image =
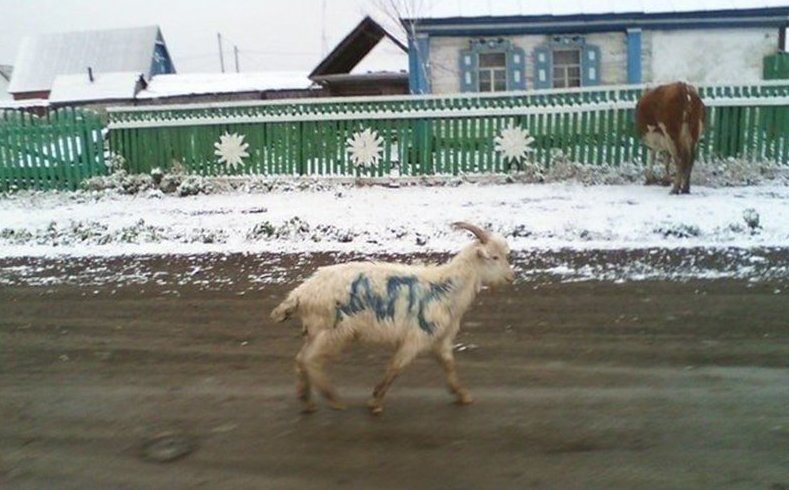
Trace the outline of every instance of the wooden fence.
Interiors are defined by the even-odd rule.
[[[175,161],[200,175],[296,175],[385,176],[396,165],[401,175],[430,175],[505,172],[526,161],[548,166],[558,157],[587,164],[610,165],[645,161],[646,151],[634,133],[634,108],[644,86],[623,86],[463,96],[425,96],[298,100],[110,109],[110,147],[125,157],[132,172],[148,172],[154,166],[167,170]],[[708,108],[706,130],[699,152],[702,161],[732,157],[786,163],[789,158],[789,81],[773,81],[741,86],[700,86],[700,92]],[[223,159],[228,146],[240,156],[234,162]],[[218,146],[224,137],[229,143],[223,150]]]
[[[125,158],[128,172],[145,174],[158,167],[167,172],[176,162],[192,173],[202,175],[288,175],[387,176],[394,169],[404,176],[504,173],[529,162],[548,167],[559,159],[604,166],[646,162],[646,150],[634,133],[634,108],[644,86],[625,86],[454,96],[412,96],[266,101],[172,106],[109,108],[109,149]],[[0,188],[75,188],[83,178],[106,173],[100,118],[88,111],[61,109],[40,118],[20,111],[4,111],[0,120]],[[785,164],[789,161],[789,81],[781,80],[738,86],[699,86],[707,108],[706,130],[698,152],[701,160],[736,158]]]
[[[90,111],[68,108],[63,108],[40,116],[21,110],[0,110],[0,190],[23,189],[75,189],[85,178],[106,173],[104,161],[103,126],[98,115]]]

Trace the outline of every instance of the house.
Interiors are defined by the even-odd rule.
[[[370,17],[366,16],[318,65],[309,75],[310,80],[325,88],[330,96],[387,95],[408,93],[407,53],[408,49],[404,43]]]
[[[176,72],[164,39],[158,25],[132,28],[47,34],[24,38],[18,51],[13,73],[8,90],[16,100],[35,99],[48,99],[54,94],[57,98],[58,103],[96,103],[133,97],[154,75]]]
[[[0,65],[0,100],[4,100],[11,99],[11,95],[8,91],[8,87],[10,82],[12,71],[12,67],[8,65]]]
[[[152,77],[145,88],[136,95],[134,105],[201,103],[233,101],[286,99],[363,95],[408,94],[407,47],[400,40],[368,16],[363,19],[330,53],[324,57],[311,73],[277,71],[229,73],[161,74]]]
[[[785,50],[789,8],[784,0],[740,0],[735,4],[718,0],[687,0],[681,3],[662,0],[624,0],[567,2],[563,0],[528,2],[513,0],[465,0],[461,2],[437,2],[429,13],[400,20],[409,33],[410,89],[412,93],[431,93],[484,92],[647,83],[654,83],[679,79],[697,83],[741,83],[763,80],[763,58]]]

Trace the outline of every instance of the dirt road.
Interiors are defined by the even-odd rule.
[[[162,259],[155,265],[171,280],[80,285],[0,286],[0,488],[376,488],[398,488],[789,489],[789,292],[785,283],[732,281],[658,282],[552,284],[522,281],[506,290],[484,292],[463,325],[457,353],[460,372],[478,402],[468,407],[455,407],[444,388],[441,370],[430,358],[419,358],[394,385],[381,418],[368,415],[363,403],[383,370],[387,352],[355,346],[335,364],[331,374],[352,408],[342,413],[323,408],[311,416],[301,415],[294,394],[292,359],[301,342],[296,324],[272,325],[266,318],[288,285],[250,287],[240,279],[230,287],[207,288],[198,281],[179,280],[196,272],[183,261]],[[147,441],[168,434],[194,444],[192,452],[166,464],[143,458]],[[261,263],[298,278],[316,264],[281,260]],[[222,265],[230,276],[244,269],[242,257]],[[119,261],[105,265],[110,270],[127,267]]]

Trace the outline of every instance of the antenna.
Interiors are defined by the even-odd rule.
[[[321,8],[322,10],[322,15],[321,19],[322,27],[321,39],[322,43],[322,56],[325,57],[328,51],[328,43],[326,31],[326,10],[327,4],[326,0],[322,0]]]
[[[223,73],[225,72],[225,68],[223,54],[222,40],[221,33],[217,33],[218,44],[219,48],[219,57],[221,69],[222,74]]]

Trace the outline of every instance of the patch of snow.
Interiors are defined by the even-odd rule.
[[[59,75],[54,78],[49,99],[51,103],[68,102],[117,100],[130,100],[134,98],[138,84],[143,74],[132,72],[102,73],[94,73],[92,82],[87,72],[79,74]]]
[[[208,73],[186,74],[166,74],[153,76],[146,89],[138,92],[137,99],[145,99],[195,94],[212,94],[274,90],[303,89],[309,88],[312,82],[308,78],[307,73],[299,72],[260,72],[256,73]]]
[[[130,254],[180,254],[252,252],[338,252],[372,254],[456,251],[469,237],[450,228],[452,222],[462,220],[480,224],[506,236],[514,251],[545,250],[597,250],[670,249],[694,247],[717,249],[735,248],[789,247],[789,187],[774,185],[717,189],[695,186],[690,196],[670,196],[665,188],[639,185],[585,186],[577,184],[469,184],[437,187],[419,186],[392,187],[321,183],[313,186],[296,183],[271,187],[271,191],[231,191],[206,195],[183,191],[185,197],[157,192],[126,195],[109,192],[32,192],[11,194],[0,200],[0,257],[47,256],[114,256]],[[197,192],[203,182],[196,178]],[[752,225],[758,214],[759,227]]]

